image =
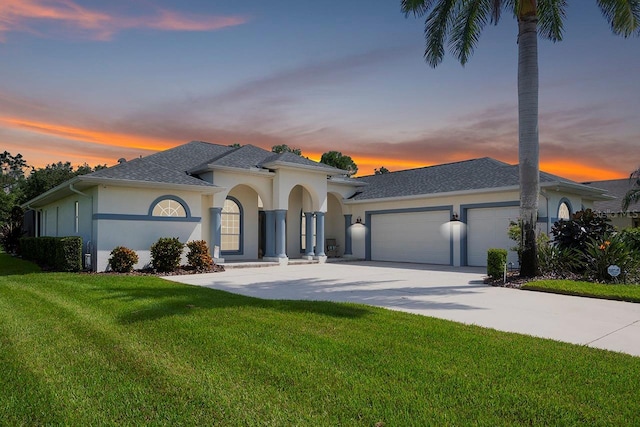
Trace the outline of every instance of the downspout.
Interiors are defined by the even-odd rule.
[[[542,191],[541,189],[540,194],[545,198],[546,202],[546,234],[549,235],[550,216],[549,211],[549,199],[545,193],[543,189]]]
[[[90,196],[78,190],[74,187],[73,183],[70,183],[69,185],[69,189],[73,192],[78,194],[84,197],[90,198]]]
[[[80,191],[75,188],[73,183],[69,183],[69,190],[77,194],[87,198],[91,199],[91,208],[92,216],[90,231],[90,240],[86,244],[84,253],[85,253],[85,268],[88,261],[91,264],[91,269],[95,271],[94,268],[95,258],[93,254],[93,213],[94,209],[92,196],[89,195]],[[90,261],[86,260],[87,251],[88,252]]]

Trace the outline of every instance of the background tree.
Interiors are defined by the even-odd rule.
[[[554,42],[562,40],[566,0],[401,0],[401,9],[405,16],[412,14],[419,17],[426,16],[425,27],[425,61],[434,68],[442,61],[445,53],[444,46],[448,44],[454,56],[464,65],[473,53],[482,31],[488,22],[497,24],[503,10],[508,10],[516,17],[519,29],[517,38],[518,48],[518,87],[520,202],[520,212],[523,237],[522,260],[520,272],[521,276],[535,276],[538,270],[535,228],[536,230],[539,190],[538,90],[538,71],[537,38],[538,34]],[[627,37],[640,34],[640,2],[636,0],[595,0],[615,34]]]
[[[295,154],[299,156],[302,156],[302,152],[300,148],[292,148],[285,144],[280,144],[282,145],[273,145],[271,151],[275,153],[284,153],[289,152]]]
[[[14,208],[18,202],[20,191],[19,192],[20,185],[24,180],[24,170],[29,168],[21,153],[14,156],[5,150],[0,156],[0,238],[4,239],[7,233],[11,233],[14,237],[16,232],[16,220],[17,212]],[[9,247],[4,248],[8,252],[13,249]],[[6,237],[11,239],[11,236]]]
[[[242,146],[242,145],[238,143],[235,143],[228,145],[228,147],[237,148],[243,147]]]
[[[24,178],[24,170],[29,168],[21,153],[13,157],[9,152],[5,151],[0,154],[0,168],[1,172],[0,177],[0,184],[2,185],[2,189],[6,193],[10,192],[15,185],[22,179]]]
[[[640,201],[640,167],[630,174],[630,180],[632,184],[632,187],[625,195],[622,202],[622,210],[626,212],[631,205]]]
[[[322,155],[320,162],[321,163],[341,169],[347,171],[347,176],[352,176],[356,174],[358,169],[356,164],[350,156],[344,155],[340,152],[336,151],[330,151],[323,154]]]
[[[86,164],[79,166],[75,170],[70,162],[58,162],[56,163],[47,165],[46,167],[33,170],[29,176],[21,182],[20,187],[19,203],[24,203],[76,176],[84,175],[107,167],[104,165],[99,165],[92,168]]]
[[[386,174],[390,172],[386,167],[382,166],[378,169],[374,169],[374,174],[377,175]]]

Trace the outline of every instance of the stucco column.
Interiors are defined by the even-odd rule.
[[[222,208],[215,207],[209,208],[210,216],[210,251],[212,256],[217,259],[220,259],[220,253],[218,253],[218,258],[215,257],[214,251],[214,247],[218,246],[220,252],[221,252],[221,216]]]
[[[264,257],[272,258],[276,256],[275,247],[276,249],[275,228],[275,211],[264,211],[265,215],[265,252]]]
[[[352,255],[352,233],[351,226],[352,214],[344,214],[345,222],[345,244],[344,255],[347,256]]]
[[[286,210],[275,210],[275,229],[276,257],[281,258],[287,258],[286,251]]]
[[[325,257],[325,249],[324,251],[325,239],[324,220],[325,212],[316,212],[316,256],[321,257]]]
[[[313,222],[314,212],[305,212],[305,229],[306,233],[305,238],[305,249],[306,247],[305,254],[307,256],[314,256],[313,238],[314,234],[313,226]]]

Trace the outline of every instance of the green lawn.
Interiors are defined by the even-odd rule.
[[[640,409],[640,358],[360,305],[321,302],[267,301],[147,277],[45,273],[15,274],[0,273],[0,425],[227,425],[314,426],[375,425],[381,421],[386,426],[461,425],[638,425]]]
[[[582,296],[605,299],[616,300],[640,303],[640,285],[632,284],[601,284],[589,282],[568,280],[539,280],[530,282],[522,286],[523,289],[578,296]]]

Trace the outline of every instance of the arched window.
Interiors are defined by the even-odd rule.
[[[242,217],[242,209],[238,200],[229,196],[225,201],[221,214],[221,251],[229,253],[230,252],[241,253],[242,245],[241,247]]]
[[[157,217],[187,217],[187,211],[184,205],[180,202],[175,199],[169,198],[163,198],[156,203],[153,207],[151,215]]]
[[[558,210],[558,219],[567,220],[571,219],[571,209],[568,203],[569,202],[564,201],[560,203]]]

